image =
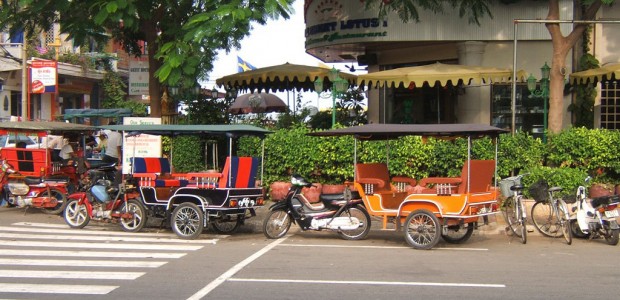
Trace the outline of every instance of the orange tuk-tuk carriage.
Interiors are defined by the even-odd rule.
[[[498,191],[496,178],[497,160],[497,142],[495,150],[495,159],[480,160],[471,158],[471,144],[473,138],[489,136],[497,141],[498,135],[507,131],[492,126],[479,124],[435,124],[429,125],[383,124],[371,124],[367,125],[322,131],[308,134],[314,136],[351,136],[355,137],[354,176],[353,186],[360,195],[370,215],[382,219],[382,229],[388,229],[388,224],[394,223],[396,232],[402,230],[409,245],[417,249],[430,249],[438,243],[440,236],[448,243],[460,243],[466,241],[471,236],[481,217],[485,218],[498,212],[499,206],[497,201]],[[364,163],[357,162],[357,153],[358,141],[375,140],[389,140],[410,135],[445,138],[467,138],[468,154],[459,177],[433,177],[418,179],[403,177],[391,177],[388,170],[388,164],[382,162]]]

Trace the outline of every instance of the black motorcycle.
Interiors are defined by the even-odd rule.
[[[298,224],[302,230],[327,230],[336,231],[345,240],[357,240],[364,239],[370,231],[371,225],[370,217],[363,205],[358,193],[352,193],[348,188],[341,194],[321,194],[319,203],[310,203],[301,191],[305,187],[313,186],[299,175],[293,175],[291,179],[292,184],[285,199],[272,205],[263,223],[263,232],[268,238],[275,239],[283,237],[288,231],[293,222]]]

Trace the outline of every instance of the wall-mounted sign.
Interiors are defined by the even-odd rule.
[[[149,95],[149,66],[147,57],[143,56],[144,57],[132,57],[129,62],[129,90],[128,95]]]
[[[57,61],[41,60],[35,60],[31,62],[30,73],[30,89],[29,87],[30,93],[38,94],[47,93],[57,93]]]

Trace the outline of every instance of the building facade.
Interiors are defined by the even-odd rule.
[[[420,22],[403,23],[395,13],[389,13],[385,19],[377,19],[377,12],[365,10],[364,3],[357,1],[323,1],[305,0],[306,52],[326,62],[346,62],[368,67],[368,73],[408,66],[426,65],[437,62],[455,64],[513,69],[515,38],[517,42],[516,59],[516,69],[525,71],[540,79],[542,65],[551,63],[552,49],[550,36],[544,24],[522,23],[515,29],[514,20],[526,20],[545,19],[548,12],[547,3],[538,1],[522,1],[510,4],[494,4],[490,7],[492,15],[483,17],[479,25],[459,16],[457,11],[448,9],[442,14],[436,14],[420,9]],[[379,123],[484,123],[504,127],[511,127],[511,84],[507,82],[488,82],[481,84],[455,83],[442,86],[430,82],[420,86],[368,88],[368,103],[369,121]],[[516,129],[537,133],[541,131],[543,120],[543,98],[530,97],[525,81],[517,84],[516,99]],[[602,25],[595,28],[595,54],[602,62],[619,61],[618,53],[612,48],[597,46],[609,42],[614,30]],[[560,1],[561,20],[573,20],[573,1]],[[567,94],[564,103],[564,127],[570,126],[571,116],[567,109],[573,98]],[[620,9],[603,7],[600,13],[602,17],[616,16]],[[567,70],[573,70],[574,58],[572,52],[565,61]],[[567,35],[572,28],[572,24],[561,24],[562,32]]]

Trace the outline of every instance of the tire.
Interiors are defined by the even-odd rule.
[[[580,228],[577,220],[576,219],[574,220],[570,220],[571,228],[571,230],[573,237],[580,238],[587,238],[591,235],[588,233],[584,233]]]
[[[346,210],[344,210],[339,214],[335,217],[354,217],[358,219],[363,225],[353,230],[344,230],[338,231],[338,235],[343,239],[348,240],[361,240],[366,238],[371,228],[371,221],[370,216],[366,210],[360,206],[352,207]]]
[[[604,237],[608,245],[610,245],[614,246],[618,244],[619,240],[620,229],[609,229],[609,225],[607,223],[606,228],[607,226],[606,234]]]
[[[562,231],[560,227],[558,222],[557,217],[553,212],[552,207],[546,202],[537,202],[532,206],[531,213],[531,218],[535,228],[544,236],[557,238],[562,236]]]
[[[202,232],[204,228],[204,216],[203,212],[195,203],[186,202],[177,206],[172,213],[171,226],[176,235],[183,239],[196,239]]]
[[[522,223],[518,214],[518,210],[516,208],[516,202],[515,197],[509,197],[504,203],[504,208],[503,212],[504,218],[509,227],[513,233],[517,236],[521,238],[523,237]]]
[[[570,245],[572,244],[572,234],[570,222],[570,215],[566,204],[563,199],[558,199],[556,203],[557,207],[557,213],[559,214],[558,218],[560,223],[562,234],[567,244]]]
[[[78,200],[73,199],[67,202],[63,215],[65,222],[72,228],[79,229],[84,228],[88,224],[90,220],[90,216],[88,213],[86,205],[80,205]]]
[[[411,212],[406,219],[405,234],[405,239],[409,245],[416,249],[428,250],[434,247],[439,241],[441,229],[439,225],[439,221],[434,214],[426,210],[421,209]]]
[[[263,222],[263,232],[267,238],[273,239],[277,239],[283,237],[288,232],[290,228],[292,223],[292,218],[285,210],[279,209],[277,210],[271,210],[267,215]]]
[[[474,223],[466,223],[466,227],[462,228],[459,226],[448,226],[448,234],[441,234],[441,238],[448,243],[455,244],[459,244],[467,241],[471,237],[474,230]]]
[[[131,232],[138,232],[143,228],[147,221],[147,214],[145,209],[139,200],[132,199],[129,200],[120,207],[120,212],[123,213],[128,212],[133,213],[133,218],[129,219],[120,219],[121,226],[124,231]]]
[[[42,208],[42,211],[47,214],[53,215],[57,215],[63,212],[66,206],[67,200],[66,194],[56,189],[49,189],[49,193],[47,190],[39,194],[39,197],[53,197],[57,199],[58,203],[55,207],[51,208]]]
[[[239,227],[242,224],[243,220],[239,215],[232,215],[234,216],[227,215],[220,219],[217,219],[211,222],[212,227],[215,232],[221,234],[229,234],[235,232]]]

